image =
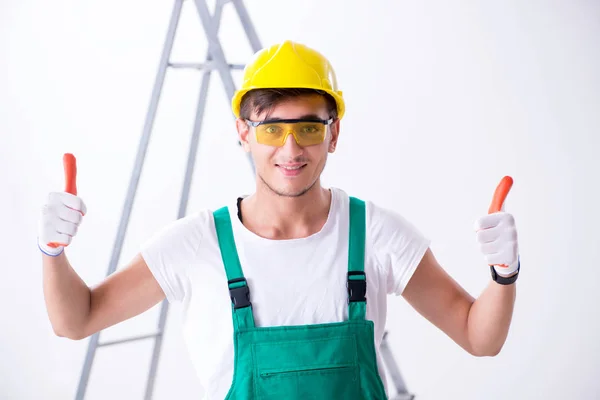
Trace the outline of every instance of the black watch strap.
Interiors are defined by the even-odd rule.
[[[494,281],[500,284],[505,285],[513,284],[517,279],[519,274],[520,268],[520,259],[519,262],[516,272],[513,276],[509,277],[504,277],[498,274],[497,273],[494,267],[495,266],[490,266],[491,274]]]

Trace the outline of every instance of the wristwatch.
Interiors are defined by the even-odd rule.
[[[498,274],[495,269],[494,266],[490,266],[491,273],[492,277],[493,280],[498,283],[504,285],[509,285],[514,283],[517,279],[519,274],[520,268],[520,259],[519,261],[518,266],[515,274],[509,277],[504,277]]]

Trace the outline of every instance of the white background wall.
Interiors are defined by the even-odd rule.
[[[264,45],[288,38],[313,46],[328,56],[337,71],[348,105],[341,141],[324,174],[324,184],[339,187],[402,213],[433,240],[433,250],[445,268],[473,295],[478,295],[489,281],[489,273],[475,243],[472,222],[486,211],[494,189],[502,175],[512,175],[516,181],[506,206],[515,215],[520,239],[522,268],[514,320],[506,346],[497,358],[472,358],[398,298],[390,298],[389,321],[390,341],[410,389],[421,399],[600,399],[600,322],[598,280],[599,162],[600,106],[600,6],[594,1],[421,2],[317,0],[289,1],[263,0],[246,3]],[[40,256],[36,246],[36,223],[47,192],[63,189],[62,153],[72,152],[78,157],[78,188],[90,211],[67,255],[76,269],[90,286],[104,278],[172,6],[171,1],[80,1],[3,0],[0,5],[0,166],[3,258],[0,268],[0,399],[72,399],[88,344],[54,337],[43,300]],[[130,260],[141,241],[175,218],[200,76],[197,71],[169,72],[121,261]],[[218,79],[213,80],[189,209],[218,206],[232,196],[252,191],[253,180],[243,152],[237,147],[228,103]],[[89,399],[141,399],[150,355],[149,343],[99,350],[89,388]],[[201,392],[178,330],[178,310],[172,308],[156,386],[156,399],[198,399]],[[204,61],[206,43],[191,1],[184,10],[172,59],[178,61]],[[220,37],[230,62],[245,62],[251,53],[232,8],[227,8]],[[104,338],[114,338],[152,331],[159,307],[107,331]]]

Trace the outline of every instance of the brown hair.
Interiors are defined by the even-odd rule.
[[[315,94],[319,94],[325,98],[327,104],[328,112],[330,118],[337,118],[337,104],[334,98],[326,92],[320,90],[301,88],[282,88],[280,89],[271,88],[267,89],[254,89],[249,91],[242,97],[240,107],[240,118],[249,119],[253,110],[256,114],[260,114],[266,111],[268,116],[274,107],[279,103],[290,98]]]

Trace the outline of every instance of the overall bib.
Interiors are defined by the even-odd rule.
[[[213,213],[221,253],[227,277],[232,306],[234,341],[234,369],[232,385],[225,399],[232,400],[284,399],[289,400],[386,400],[384,387],[378,372],[374,342],[374,322],[366,319],[366,277],[364,271],[366,210],[363,200],[350,197],[349,255],[348,272],[346,276],[348,292],[348,320],[344,322],[294,326],[255,327],[248,283],[244,277],[236,248],[228,208],[224,207]]]

